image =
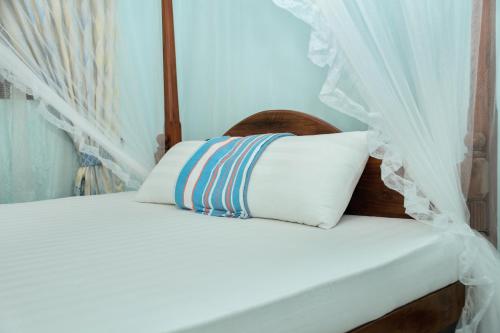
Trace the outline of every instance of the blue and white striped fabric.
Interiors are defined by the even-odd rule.
[[[251,217],[247,201],[247,190],[250,177],[255,164],[267,146],[278,138],[293,135],[286,133],[267,134],[244,137],[219,137],[211,139],[201,146],[187,162],[182,169],[176,183],[175,192],[175,202],[180,208],[193,210],[199,213],[216,216],[247,218]]]

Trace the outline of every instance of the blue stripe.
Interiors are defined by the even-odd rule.
[[[282,137],[291,136],[287,133],[280,133],[278,134],[274,134],[265,141],[256,154],[250,162],[249,169],[248,173],[246,175],[246,179],[245,179],[243,192],[244,192],[243,198],[243,202],[247,216],[243,216],[243,218],[250,217],[251,213],[249,209],[247,196],[248,190],[248,186],[251,174],[251,172],[255,166],[261,156],[267,147],[273,142],[278,139]]]
[[[250,150],[245,154],[239,167],[236,173],[236,175],[230,198],[231,198],[231,202],[235,210],[236,211],[241,213],[243,204],[240,200],[240,189],[242,185],[243,181],[243,176],[244,172],[252,158],[253,153],[258,149],[260,144],[268,139],[272,137],[272,135],[260,135],[254,143]],[[251,173],[251,170],[247,171]]]
[[[222,168],[221,174],[212,193],[210,197],[211,198],[210,202],[212,207],[217,211],[222,211],[226,212],[227,208],[224,203],[224,190],[228,181],[229,175],[230,177],[230,172],[235,163],[237,159],[243,152],[246,148],[249,143],[256,137],[252,136],[250,137],[246,137],[239,140],[240,144],[238,148],[231,157],[224,165]]]
[[[229,153],[238,140],[234,140],[217,149],[213,154],[208,160],[204,168],[201,173],[199,180],[194,189],[193,194],[193,203],[194,209],[198,212],[204,211],[205,207],[203,200],[203,195],[211,177],[214,171],[219,164],[222,159]]]
[[[215,144],[223,141],[228,139],[227,135],[222,137],[217,137],[210,140],[203,144],[186,163],[182,169],[179,175],[176,183],[175,192],[175,201],[178,206],[184,209],[186,209],[184,202],[184,192],[187,181],[190,174],[204,154]]]
[[[185,189],[192,171],[214,145],[226,141],[229,137],[220,137],[209,140],[203,146],[198,149],[183,167],[177,180],[175,191],[175,201],[178,206],[185,209],[184,192],[189,191],[186,195],[192,195],[193,208],[196,212],[210,215],[246,218],[252,217],[248,206],[247,193],[252,171],[262,154],[269,145],[279,138],[292,135],[287,133],[267,134],[250,136],[242,138],[236,138],[211,152],[199,175],[199,178],[193,189]],[[226,206],[226,196],[228,196],[231,207]],[[232,174],[233,178],[231,189],[229,189]],[[215,179],[209,187],[212,178]],[[205,195],[208,200],[204,202]]]
[[[207,185],[207,187],[203,193],[203,199],[207,194],[208,200],[208,205],[211,207],[215,207],[212,200],[214,191],[216,191],[217,186],[220,182],[220,180],[225,178],[224,168],[226,170],[234,155],[239,149],[241,145],[242,140],[235,140],[231,146],[231,150],[224,156],[225,160],[219,163],[219,168],[214,168],[214,172],[218,169],[218,175],[214,175],[215,179],[211,187],[209,189]],[[210,191],[209,194],[205,192]],[[213,172],[211,178],[213,177]]]

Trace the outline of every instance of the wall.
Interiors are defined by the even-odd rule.
[[[117,61],[120,96],[120,119],[121,137],[127,144],[125,148],[126,152],[137,158],[151,169],[154,167],[154,153],[157,148],[155,137],[164,131],[163,76],[163,62],[161,0],[147,0],[143,1],[131,0],[116,0],[117,6],[118,30],[118,47]]]
[[[203,139],[222,134],[227,129],[240,120],[258,111],[269,109],[293,109],[303,111],[320,117],[345,130],[365,128],[362,124],[323,105],[318,99],[318,94],[325,79],[326,72],[311,63],[307,57],[310,28],[287,12],[277,7],[269,0],[236,1],[232,0],[174,0],[174,5],[180,108],[184,139]]]
[[[11,99],[0,100],[0,204],[41,200],[69,196],[73,194],[75,173],[78,167],[78,160],[72,141],[63,131],[56,128],[39,115],[36,110],[37,102],[33,101],[27,101],[24,94],[14,91]]]

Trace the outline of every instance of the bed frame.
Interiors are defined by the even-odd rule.
[[[465,288],[461,283],[457,282],[405,305],[375,320],[353,330],[349,333],[431,333],[452,332],[460,316],[465,300]],[[177,89],[175,46],[172,0],[162,0],[163,32],[165,115],[165,132],[157,137],[159,147],[155,157],[159,160],[166,150],[181,141],[181,125],[179,119],[179,107]],[[412,223],[410,217],[405,214],[404,201],[400,194],[386,187],[381,179],[380,160],[369,158],[367,164],[346,211],[347,214],[400,218],[409,218],[408,223]],[[243,120],[227,131],[224,135],[235,136],[242,136],[265,133],[289,132],[298,135],[312,135],[337,133],[341,131],[325,121],[304,113],[285,110],[271,110],[257,113]]]

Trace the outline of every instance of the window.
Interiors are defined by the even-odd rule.
[[[11,83],[7,82],[9,81],[1,80],[0,78],[0,99],[9,99],[11,96]]]
[[[0,78],[0,100],[4,99],[8,99],[12,98],[12,84],[9,82],[5,80]],[[26,94],[26,100],[30,101],[34,99],[33,95],[29,94]]]

